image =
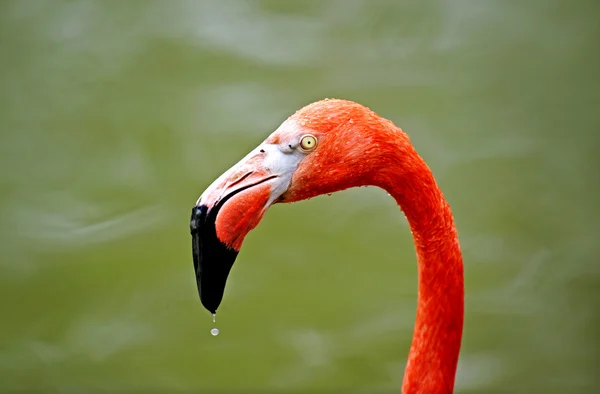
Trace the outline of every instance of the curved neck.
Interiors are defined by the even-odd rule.
[[[389,150],[381,157],[375,183],[394,197],[406,216],[413,235],[418,261],[418,304],[413,338],[404,377],[402,392],[406,394],[413,393],[448,394],[453,392],[455,376],[462,335],[464,307],[464,287],[462,256],[451,210],[428,167],[406,140],[399,149]]]

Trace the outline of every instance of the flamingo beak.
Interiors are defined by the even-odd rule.
[[[263,144],[249,154],[237,164],[223,174],[206,189],[192,209],[190,227],[194,267],[199,295],[202,304],[210,312],[214,314],[222,301],[228,276],[238,254],[244,238],[248,232],[257,226],[267,209],[286,191],[290,181],[292,172],[287,168],[272,165],[273,161],[280,163],[285,155],[273,146]]]

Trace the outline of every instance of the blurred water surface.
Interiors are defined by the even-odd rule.
[[[209,183],[261,141],[295,110],[324,96],[357,100],[402,126],[431,167],[454,210],[463,248],[466,272],[466,321],[456,388],[458,393],[598,393],[599,223],[597,217],[600,80],[598,2],[469,0],[408,2],[355,0],[301,1],[14,1],[0,3],[0,308],[0,391],[68,389],[129,391],[155,389],[182,393],[197,390],[320,391],[333,390],[398,391],[412,334],[416,295],[416,265],[411,236],[403,216],[386,192],[368,187],[271,209],[260,226],[249,235],[235,265],[217,321],[221,335],[211,337],[212,320],[198,300],[192,268],[188,218],[193,203]]]

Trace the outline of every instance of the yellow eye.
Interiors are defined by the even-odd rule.
[[[300,143],[300,148],[305,151],[309,151],[314,149],[317,145],[317,138],[312,135],[306,135],[301,138]]]

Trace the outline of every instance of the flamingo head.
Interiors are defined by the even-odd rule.
[[[369,159],[377,156],[378,145],[374,130],[386,130],[388,122],[360,104],[348,101],[327,99],[313,103],[301,109],[291,116],[263,142],[217,179],[203,192],[192,210],[191,227],[194,264],[199,295],[202,303],[209,312],[215,313],[222,300],[227,279],[245,237],[249,231],[256,227],[269,207],[276,203],[289,203],[357,186],[362,186],[371,183],[373,166],[368,163]]]

